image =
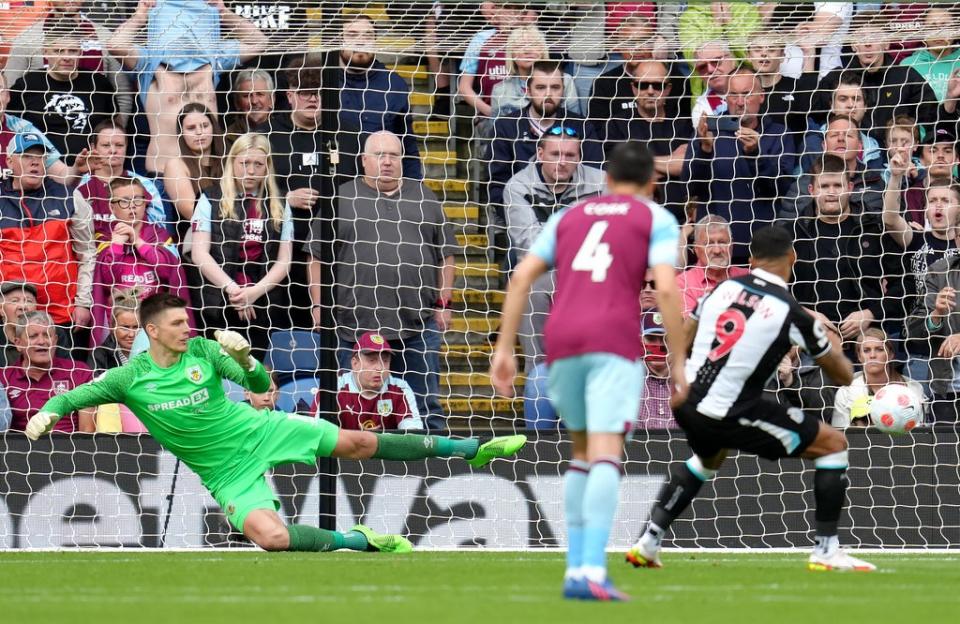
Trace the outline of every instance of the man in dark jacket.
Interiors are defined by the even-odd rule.
[[[376,33],[372,19],[364,15],[357,15],[344,22],[342,29],[342,48],[339,52],[339,65],[342,71],[338,72],[336,85],[340,95],[337,140],[340,157],[339,172],[351,179],[363,169],[357,164],[366,137],[375,132],[387,130],[401,137],[404,151],[403,176],[417,180],[423,177],[416,137],[413,132],[413,120],[409,106],[410,86],[396,73],[389,70],[375,58]]]
[[[517,173],[528,165],[535,156],[540,137],[557,125],[563,125],[566,133],[581,140],[582,160],[585,165],[599,167],[603,161],[602,145],[595,138],[582,117],[567,112],[561,105],[565,96],[563,89],[563,75],[557,62],[538,62],[533,66],[527,89],[530,102],[526,107],[511,114],[502,116],[496,121],[491,142],[491,161],[489,165],[490,184],[489,199],[492,205],[502,205],[504,185]]]
[[[861,21],[856,19],[851,32],[852,48],[854,52],[847,65],[828,74],[820,82],[820,88],[814,99],[814,111],[830,111],[833,93],[842,80],[854,80],[861,86],[867,111],[867,115],[860,125],[883,146],[887,122],[896,115],[907,114],[922,124],[935,123],[939,103],[934,91],[921,75],[913,68],[898,64],[887,54],[889,40],[878,21],[868,17]],[[823,112],[820,116],[814,115],[818,121],[823,121]]]
[[[700,202],[697,220],[710,213],[722,216],[731,224],[734,263],[741,263],[749,257],[748,247],[754,229],[771,223],[775,216],[774,202],[784,191],[794,166],[795,148],[783,125],[762,117],[758,114],[764,102],[764,95],[757,75],[749,69],[740,69],[730,77],[727,97],[728,115],[723,117],[702,116],[697,133],[688,150],[684,171],[691,197],[695,196]],[[737,129],[722,127],[727,120],[732,120]],[[714,130],[710,120],[717,120],[718,126]]]

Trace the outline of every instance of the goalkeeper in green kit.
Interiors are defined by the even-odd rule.
[[[476,438],[459,439],[407,434],[398,435],[342,430],[328,421],[275,411],[259,412],[247,404],[231,402],[224,394],[222,379],[229,379],[256,393],[268,390],[271,381],[264,367],[249,355],[250,345],[240,334],[230,331],[217,332],[217,341],[191,337],[185,301],[165,292],[148,297],[140,304],[140,322],[150,340],[150,348],[119,368],[111,369],[96,380],[54,397],[28,422],[25,432],[32,441],[47,433],[62,416],[83,408],[112,403],[123,403],[140,419],[154,438],[195,472],[222,508],[230,522],[252,542],[269,551],[328,551],[342,549],[405,553],[413,548],[403,536],[378,534],[360,524],[345,534],[304,525],[285,525],[278,513],[279,501],[264,477],[267,470],[278,465],[297,462],[313,463],[316,457],[329,456],[354,459],[414,460],[430,457],[461,457],[474,467],[482,467],[493,459],[513,455],[527,442],[523,435],[493,438],[482,445]]]

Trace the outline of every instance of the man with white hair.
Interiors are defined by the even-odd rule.
[[[716,215],[707,215],[699,220],[694,227],[694,250],[697,260],[696,265],[677,275],[677,283],[683,299],[683,314],[685,318],[693,312],[699,300],[705,295],[710,293],[720,283],[731,277],[738,277],[749,273],[745,267],[732,266],[732,242],[729,224],[723,217]]]
[[[393,351],[392,370],[406,381],[414,391],[420,413],[425,415],[428,429],[444,428],[444,417],[439,401],[439,352],[441,336],[449,324],[454,270],[455,236],[434,193],[419,181],[402,177],[403,148],[400,139],[390,131],[372,133],[366,140],[362,157],[363,176],[346,183],[338,188],[335,227],[334,309],[339,341],[338,359],[343,372],[351,369],[350,361],[357,338],[369,331],[376,332],[388,341]],[[313,256],[310,267],[310,290],[315,322],[319,324],[322,289],[322,263],[324,250],[323,219],[313,220],[311,240],[304,249]]]
[[[275,83],[270,73],[261,69],[245,69],[238,72],[234,81],[231,96],[233,106],[230,112],[230,121],[226,129],[226,141],[229,148],[238,136],[242,135],[267,122],[275,106]]]
[[[728,43],[721,41],[711,41],[701,44],[697,49],[695,59],[694,72],[706,83],[706,90],[696,100],[691,113],[692,126],[697,129],[702,115],[721,115],[727,111],[726,97],[730,75],[737,69],[737,63]]]

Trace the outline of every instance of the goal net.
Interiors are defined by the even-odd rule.
[[[517,398],[496,397],[487,374],[509,275],[553,213],[605,191],[605,162],[617,144],[640,140],[655,155],[656,198],[683,226],[677,269],[686,314],[721,280],[747,272],[751,231],[776,222],[792,232],[798,257],[791,289],[801,304],[839,329],[859,374],[851,387],[835,388],[803,353],[789,353],[766,388],[771,398],[800,407],[848,433],[851,467],[841,541],[856,547],[957,548],[960,544],[957,359],[960,209],[957,147],[960,89],[960,13],[954,3],[380,2],[169,0],[0,2],[0,469],[0,548],[243,546],[197,475],[157,444],[129,408],[113,403],[64,417],[51,437],[31,444],[21,431],[45,401],[130,360],[148,344],[137,318],[137,302],[158,291],[185,298],[194,335],[210,337],[220,328],[241,331],[271,371],[276,391],[254,396],[228,381],[223,388],[230,399],[372,431],[426,430],[476,436],[525,431],[532,440],[516,459],[474,471],[457,459],[404,464],[329,460],[278,467],[268,474],[285,520],[347,530],[359,521],[381,531],[406,534],[419,547],[562,548],[562,481],[570,445],[549,398],[542,336],[555,285],[549,275],[536,283],[520,330]],[[812,467],[794,459],[775,464],[742,455],[733,457],[674,528],[670,546],[717,548],[807,547],[813,525]],[[647,377],[631,441],[611,548],[625,548],[635,540],[670,466],[691,454],[671,414],[661,323],[650,285],[641,298]],[[904,383],[923,400],[924,422],[908,435],[892,437],[868,426],[871,397],[888,382]]]

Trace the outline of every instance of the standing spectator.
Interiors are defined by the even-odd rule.
[[[878,13],[863,13],[854,17],[851,46],[854,54],[844,68],[835,70],[823,78],[820,83],[820,95],[830,97],[840,83],[849,80],[859,83],[863,94],[866,114],[860,125],[882,144],[888,122],[897,115],[908,115],[925,125],[936,121],[938,100],[930,86],[914,68],[896,64],[893,58],[888,54],[889,42]]]
[[[121,123],[125,122],[133,108],[132,84],[127,76],[123,74],[120,62],[104,50],[103,43],[110,39],[111,33],[107,28],[95,22],[82,12],[84,0],[48,0],[49,11],[43,18],[35,21],[14,39],[3,73],[9,84],[14,84],[27,72],[42,71],[49,61],[43,49],[47,32],[71,32],[79,39],[81,51],[78,68],[81,72],[102,75],[111,82],[111,90],[117,93],[116,99]],[[56,29],[52,24],[60,24]]]
[[[143,291],[135,287],[124,290],[117,290],[112,294],[111,299],[109,333],[100,345],[94,348],[90,361],[90,365],[96,375],[125,364],[129,361],[134,341],[140,328],[138,318],[139,301],[143,298]]]
[[[641,333],[643,348],[643,362],[646,374],[644,380],[643,399],[635,428],[645,430],[678,429],[670,404],[672,393],[672,384],[669,371],[668,354],[665,341],[666,330],[663,325],[663,318],[659,311],[653,309],[644,312],[641,327]]]
[[[11,172],[7,157],[11,141],[17,134],[32,134],[38,136],[43,143],[45,148],[44,164],[48,174],[57,182],[64,185],[73,185],[81,176],[86,165],[86,153],[79,154],[73,166],[68,166],[62,161],[60,152],[54,147],[53,143],[38,130],[35,125],[24,119],[7,113],[6,108],[10,98],[6,80],[0,72],[0,181],[10,178]]]
[[[356,176],[359,170],[358,161],[364,141],[370,134],[383,130],[389,131],[402,138],[404,153],[403,173],[406,178],[422,179],[422,168],[419,158],[417,138],[413,131],[413,118],[409,106],[410,87],[397,73],[389,70],[377,60],[373,51],[376,45],[376,33],[371,18],[358,14],[345,22],[342,28],[342,48],[339,53],[339,61],[342,71],[337,74],[340,103],[336,141],[341,160],[338,172],[349,178]]]
[[[40,310],[22,315],[16,322],[15,343],[21,359],[0,371],[0,386],[5,388],[13,415],[11,429],[22,431],[31,417],[52,397],[70,390],[93,379],[92,373],[86,364],[70,359],[56,358],[57,336],[56,329],[50,316]],[[68,433],[76,431],[92,433],[95,429],[93,408],[87,408],[71,415],[55,425],[53,430]]]
[[[202,287],[194,292],[194,300],[207,329],[239,329],[245,332],[259,359],[268,347],[270,330],[290,328],[287,292],[281,286],[287,280],[292,254],[293,226],[290,207],[284,204],[275,177],[269,142],[262,134],[250,133],[238,138],[227,157],[220,183],[206,190],[198,202],[193,218],[192,260],[203,277]]]
[[[850,202],[855,212],[879,213],[882,209],[883,175],[881,154],[874,140],[861,132],[854,119],[842,114],[831,114],[822,134],[822,153],[840,157],[845,164],[850,182]],[[813,211],[813,198],[807,193],[812,177],[811,171],[817,157],[808,153],[801,174],[786,193],[781,196],[779,218],[790,221],[798,216],[809,216]],[[870,148],[864,147],[864,140],[871,143]]]
[[[535,21],[537,15],[522,3],[494,3],[497,5],[491,9],[488,18],[494,28],[481,32],[468,49],[461,64],[461,74],[458,84],[458,91],[463,100],[474,109],[480,118],[491,116],[490,96],[495,85],[507,75],[505,52],[506,40],[512,30]],[[483,41],[477,52],[472,49],[473,43],[479,41]]]
[[[45,34],[44,54],[47,61],[46,68],[26,72],[11,88],[12,97],[7,109],[35,125],[53,142],[58,151],[65,155],[67,164],[73,164],[75,157],[87,148],[88,136],[92,129],[100,123],[113,117],[117,111],[114,86],[103,73],[93,73],[80,70],[82,36],[72,31],[73,21],[63,21],[49,24]]]
[[[812,55],[808,55],[811,61],[811,68],[806,67],[798,77],[787,76],[782,71],[785,58],[785,46],[783,42],[783,34],[769,31],[752,39],[747,52],[747,60],[760,78],[765,97],[763,116],[773,116],[775,121],[783,125],[797,138],[807,131],[808,124],[807,117],[811,108],[811,95],[816,91],[819,77],[816,71],[812,70]]]
[[[635,65],[631,88],[634,95],[634,104],[624,116],[606,120],[598,120],[598,124],[605,126],[606,130],[596,132],[607,136],[604,145],[607,156],[618,143],[632,140],[644,142],[653,154],[655,167],[660,183],[654,198],[666,207],[676,216],[682,212],[682,207],[686,202],[686,187],[681,183],[687,147],[693,135],[693,130],[686,118],[672,117],[667,113],[667,102],[671,99],[672,85],[667,76],[667,67],[662,61],[642,61]]]
[[[550,61],[546,39],[540,30],[534,26],[524,26],[513,31],[507,39],[506,50],[506,64],[508,75],[498,84],[493,89],[491,97],[491,117],[496,118],[505,114],[509,114],[524,108],[529,104],[527,89],[532,70],[537,61]],[[563,109],[579,116],[583,116],[583,109],[574,79],[568,73],[563,73]]]
[[[149,143],[146,147],[146,169],[164,174],[167,161],[177,157],[177,139],[180,135],[178,126],[180,112],[186,103],[201,103],[214,113],[217,109],[215,90],[222,74],[259,55],[266,48],[267,38],[251,21],[228,9],[222,0],[185,0],[158,2],[154,0],[142,0],[130,18],[114,31],[108,41],[108,51],[122,62],[123,67],[138,77],[139,104],[146,113]],[[133,42],[146,25],[147,31],[147,45],[143,48]],[[221,29],[233,32],[238,39],[223,39]]]
[[[183,241],[201,194],[216,185],[223,173],[224,138],[216,117],[204,104],[190,103],[183,107],[177,118],[178,147],[177,156],[167,160],[163,173],[164,188],[176,211],[172,216],[179,241]]]
[[[454,274],[454,235],[433,192],[419,182],[401,179],[402,143],[390,132],[377,132],[367,139],[363,158],[364,176],[340,186],[337,195],[335,286],[335,315],[340,345],[338,359],[342,370],[350,370],[350,354],[359,336],[368,331],[376,331],[390,342],[396,356],[392,362],[392,370],[403,378],[414,391],[419,409],[430,429],[443,429],[444,417],[439,402],[439,352],[441,336],[450,323],[450,305]],[[314,306],[318,306],[320,266],[323,252],[322,222],[318,218],[314,223],[315,232],[308,247],[314,259],[311,265],[311,291]]]
[[[942,34],[944,24],[955,24],[956,18],[952,7],[930,6],[925,18],[925,27],[934,34],[924,41],[924,48],[919,50],[902,62],[902,66],[914,69],[930,85],[939,103],[944,103],[948,98],[948,81],[960,64],[960,49],[956,48],[951,38]]]
[[[339,426],[344,429],[375,431],[396,430],[419,430],[425,428],[418,412],[414,392],[406,381],[391,374],[392,351],[389,342],[380,334],[368,331],[358,339],[351,357],[351,369],[339,376],[337,397]],[[317,401],[311,411],[319,417]]]
[[[795,148],[783,125],[758,115],[765,100],[758,76],[749,69],[741,69],[728,79],[730,115],[722,117],[704,117],[699,120],[697,137],[691,142],[687,152],[686,174],[690,193],[702,202],[698,217],[713,214],[720,215],[730,223],[734,245],[733,254],[735,263],[742,263],[749,255],[748,247],[753,230],[773,221],[775,214],[774,202],[783,192],[783,185],[794,166]],[[736,131],[717,125],[714,133],[708,119],[716,120],[718,124],[730,120],[735,121]]]
[[[229,117],[231,119],[226,128],[225,149],[229,149],[234,141],[241,135],[251,131],[256,127],[267,122],[275,107],[275,87],[273,78],[269,73],[261,69],[245,69],[237,72],[233,85],[232,96],[233,108]]]
[[[960,354],[960,311],[957,307],[957,293],[960,288],[960,256],[956,255],[942,259],[928,268],[923,306],[918,306],[906,323],[906,331],[908,339],[929,345],[931,355],[929,360],[932,419],[936,422],[957,423],[960,419],[960,397],[957,392],[957,367]]]
[[[742,276],[750,272],[744,267],[732,266],[732,238],[729,224],[724,218],[717,215],[709,214],[700,219],[694,227],[694,251],[697,261],[697,265],[677,274],[677,283],[683,299],[683,314],[686,319],[695,309],[700,299],[711,292],[720,283],[729,278]]]
[[[580,139],[563,125],[550,128],[540,139],[536,160],[511,178],[505,187],[506,223],[513,253],[524,256],[538,237],[549,218],[557,212],[593,196],[599,196],[605,190],[606,180],[603,171],[583,165],[580,161]],[[530,301],[522,318],[519,336],[526,362],[526,371],[533,371],[535,366],[545,361],[546,353],[543,343],[544,327],[552,304],[554,289],[554,274],[551,270],[533,282],[530,292]]]
[[[851,340],[884,316],[880,258],[884,251],[882,221],[877,213],[852,214],[849,197],[850,178],[845,163],[837,156],[826,154],[814,165],[809,193],[813,198],[816,211],[814,215],[798,218],[794,226],[797,261],[794,267],[793,293],[799,303],[836,325],[844,339]]]
[[[907,386],[922,401],[924,397],[923,387],[912,379],[901,374],[896,368],[895,351],[891,341],[883,330],[876,328],[869,328],[859,337],[856,348],[859,363],[863,366],[862,371],[854,375],[852,384],[837,389],[831,424],[838,429],[844,429],[851,426],[870,426],[870,404],[877,391],[891,382]]]
[[[529,103],[525,108],[508,115],[501,116],[495,123],[491,148],[489,201],[500,210],[503,202],[504,186],[512,176],[528,165],[535,156],[540,137],[558,125],[573,131],[581,141],[581,155],[584,162],[591,165],[598,165],[603,162],[602,147],[589,131],[583,118],[568,112],[563,108],[562,103],[565,99],[563,74],[559,63],[555,61],[539,61],[534,64],[527,88]]]
[[[763,23],[761,12],[756,3],[738,2],[727,3],[721,2],[698,4],[690,3],[680,17],[678,25],[678,35],[681,48],[686,59],[691,62],[699,62],[698,51],[704,43],[722,40],[727,41],[734,50],[741,53],[746,49],[752,35],[760,29]],[[700,94],[705,90],[702,85],[695,88],[695,93]]]
[[[736,60],[727,43],[722,41],[708,41],[698,47],[695,55],[694,76],[698,77],[705,85],[703,92],[696,98],[691,113],[691,121],[694,128],[699,127],[701,118],[705,115],[716,116],[727,112],[727,103],[726,98],[731,74],[737,69]]]
[[[50,314],[59,326],[73,325],[74,331],[88,327],[91,319],[92,295],[91,291],[94,258],[92,217],[87,208],[75,205],[71,194],[65,186],[51,179],[46,170],[46,144],[38,133],[17,134],[7,144],[7,160],[12,172],[11,179],[0,182],[0,281],[22,281],[36,286],[38,304]],[[85,336],[79,335],[77,344],[84,345]]]
[[[109,186],[110,194],[109,204],[114,218],[110,223],[110,235],[100,243],[96,259],[93,294],[94,306],[92,311],[94,326],[93,336],[94,344],[100,344],[110,331],[110,319],[116,293],[136,289],[139,300],[162,290],[186,299],[190,296],[179,256],[171,250],[171,238],[168,232],[159,225],[146,222],[145,213],[147,202],[146,191],[138,179],[119,176],[112,179]]]
[[[814,12],[810,19],[797,25],[794,29],[794,36],[806,56],[814,49],[818,49],[818,73],[821,78],[837,67],[842,66],[841,53],[848,36],[849,29],[854,10],[854,2],[813,2]],[[791,61],[789,72],[799,75],[799,66],[808,64],[808,58],[796,58]]]
[[[145,217],[148,222],[165,226],[166,219],[165,208],[160,191],[153,180],[140,175],[125,167],[128,139],[125,130],[114,120],[107,120],[95,127],[90,137],[90,173],[82,178],[73,193],[74,204],[83,210],[92,212],[95,241],[102,242],[111,238],[114,215],[110,203],[111,196],[110,181],[119,176],[136,179],[145,190],[147,202]],[[176,247],[171,244],[169,249],[176,254]]]

